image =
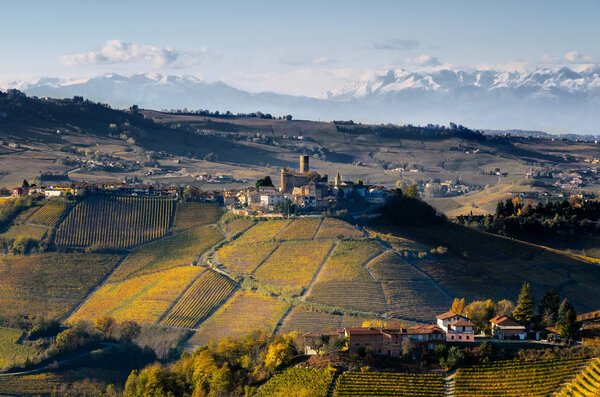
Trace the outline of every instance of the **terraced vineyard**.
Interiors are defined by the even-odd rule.
[[[23,333],[23,330],[12,328],[0,327],[0,370],[8,366],[18,364],[22,364],[26,362],[28,358],[31,359],[38,355],[39,351],[35,347],[17,343]]]
[[[173,230],[181,230],[192,227],[214,223],[216,223],[222,212],[218,205],[210,203],[194,202],[184,202],[186,201],[177,203],[173,226]]]
[[[25,222],[30,224],[43,225],[51,228],[55,228],[65,213],[69,208],[68,202],[63,199],[51,199],[45,203],[45,204],[30,215],[30,216],[26,218]]]
[[[236,240],[239,243],[251,243],[269,241],[275,238],[276,235],[293,221],[285,219],[287,220],[275,220],[259,221],[252,227]]]
[[[321,218],[309,218],[308,217],[295,219],[292,224],[284,230],[277,236],[277,240],[283,241],[290,240],[305,240],[312,239],[319,226],[321,222]]]
[[[81,320],[93,321],[97,318],[104,315],[112,316],[118,320],[133,320],[141,324],[152,324],[157,322],[192,282],[204,269],[197,266],[186,266],[173,268],[162,271],[130,278],[120,281],[114,281],[109,280],[92,295],[69,319],[71,323]]]
[[[330,282],[316,283],[307,299],[308,301],[354,310],[377,313],[384,313],[388,310],[385,296],[381,284],[376,282],[336,281],[328,281]]]
[[[213,226],[202,226],[188,229],[182,232],[139,247],[134,250],[119,267],[111,277],[111,281],[115,281],[122,280],[136,276],[155,272],[182,265],[188,265],[205,251],[223,239],[223,235]]]
[[[60,318],[68,314],[89,292],[96,285],[113,269],[121,257],[117,255],[99,254],[63,253],[48,253],[39,255],[17,256],[0,256],[0,312],[4,316],[9,317],[21,315],[34,316],[42,315],[47,318]]]
[[[104,196],[92,196],[77,205],[60,225],[55,238],[55,245],[81,247],[92,246],[122,248],[128,248],[164,236],[170,224],[173,212],[174,203],[172,199],[156,197]]]
[[[490,364],[459,369],[456,376],[455,393],[457,397],[492,396],[548,396],[556,390],[560,384],[575,373],[578,366],[583,362],[583,358],[573,358],[571,359],[561,359],[526,361],[507,361]]]
[[[299,288],[299,292],[308,286],[315,273],[330,251],[334,243],[328,240],[321,241],[311,240],[303,241],[284,241],[263,264],[255,271],[254,276],[257,280],[270,284],[287,287],[295,287]]]
[[[335,330],[339,328],[361,326],[364,321],[373,320],[373,318],[357,317],[346,315],[335,315],[323,312],[309,311],[299,307],[295,307],[286,318],[278,332],[284,333],[288,333],[296,330],[302,332],[314,332]]]
[[[316,236],[317,239],[324,239],[347,238],[360,238],[364,236],[362,232],[346,222],[338,219],[332,218],[325,218]]]
[[[452,303],[450,298],[437,288],[430,280],[415,269],[392,251],[387,251],[369,263],[369,268],[376,278],[381,281],[386,298],[390,315],[425,321],[429,321],[438,314],[444,312]]]
[[[591,361],[579,374],[577,374],[574,380],[563,386],[556,396],[559,397],[582,397],[580,396],[589,397],[600,396],[600,358],[596,358]]]
[[[277,242],[264,242],[241,244],[236,241],[232,244],[226,245],[217,252],[218,261],[230,270],[237,273],[244,274],[251,274],[270,254],[276,250],[279,245]]]
[[[235,284],[224,276],[210,270],[206,270],[200,276],[188,289],[178,301],[165,318],[160,323],[171,326],[192,328],[198,324],[217,307],[232,293],[235,288]]]
[[[320,276],[317,282],[340,281],[373,281],[373,279],[369,274],[365,267],[365,263],[379,254],[384,250],[383,246],[378,242],[373,240],[349,240],[341,242],[326,263]]]
[[[189,343],[196,346],[207,344],[211,341],[221,340],[227,337],[239,337],[253,330],[262,330],[268,333],[272,333],[278,322],[288,309],[288,305],[284,302],[248,291],[239,291],[232,297],[211,316],[202,323],[199,329],[190,340]]]
[[[390,396],[419,397],[424,396],[429,397],[444,396],[442,375],[433,374],[380,373],[370,372],[344,372],[337,380],[333,396],[337,397],[354,396]]]
[[[289,396],[318,397],[325,397],[334,372],[324,369],[298,368],[289,368],[284,371],[275,375],[257,391],[256,397]]]

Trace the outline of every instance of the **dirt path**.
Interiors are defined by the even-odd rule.
[[[331,256],[341,241],[336,240],[325,257],[317,270],[309,284],[300,297],[303,302],[310,293],[324,266]]]
[[[294,221],[293,219],[291,220],[288,219],[289,223],[282,228],[274,235],[272,239],[273,241],[277,241],[277,237],[291,225]]]
[[[454,397],[455,392],[454,390],[455,388],[456,370],[447,374],[443,377],[444,397]]]
[[[319,232],[324,222],[325,218],[323,216],[320,220],[320,222],[315,231],[312,237],[311,236],[311,240],[315,240],[317,235]]]

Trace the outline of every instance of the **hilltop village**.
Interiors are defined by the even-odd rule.
[[[383,205],[391,191],[383,186],[368,185],[359,180],[355,182],[343,180],[341,175],[337,173],[333,182],[328,181],[328,175],[321,175],[309,169],[309,155],[300,156],[299,172],[285,168],[281,168],[279,189],[274,185],[270,177],[261,178],[254,186],[240,189],[205,191],[193,186],[162,186],[111,181],[101,182],[82,182],[60,181],[44,186],[26,183],[10,190],[4,189],[0,194],[15,197],[38,194],[43,195],[48,198],[63,196],[82,196],[88,194],[112,194],[142,196],[181,196],[188,200],[213,203],[229,207],[236,213],[241,215],[260,214],[270,214],[293,211],[298,212],[312,212],[325,211],[335,207],[339,207],[339,203],[345,201],[351,203],[350,209],[361,210],[374,206]]]

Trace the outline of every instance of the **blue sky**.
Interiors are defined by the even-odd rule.
[[[31,80],[44,76],[78,78],[111,72],[124,73],[155,72],[163,74],[191,74],[210,81],[220,80],[238,87],[255,91],[266,90],[309,95],[320,95],[344,82],[371,72],[395,68],[414,70],[432,68],[468,68],[527,69],[538,67],[598,63],[600,58],[600,1],[350,1],[209,1],[205,2],[165,1],[22,1],[3,2],[0,29],[0,81],[20,79]]]

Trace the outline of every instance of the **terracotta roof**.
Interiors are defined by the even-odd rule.
[[[367,335],[372,334],[374,335],[383,333],[381,329],[373,328],[355,327],[353,328],[346,328],[346,332],[350,334],[361,335]]]
[[[425,325],[420,325],[407,329],[407,333],[410,334],[416,334],[435,333],[442,333],[444,332],[441,328],[434,324],[423,324]]]
[[[600,319],[600,310],[598,310],[596,311],[590,312],[581,314],[576,316],[576,321],[579,322],[587,320]]]
[[[467,320],[460,320],[453,322],[448,325],[452,326],[473,326],[475,325],[471,322]]]
[[[435,317],[438,319],[444,320],[452,317],[457,316],[464,317],[452,311],[448,311],[448,312],[442,314]]]
[[[500,315],[502,316],[497,316],[491,319],[490,322],[499,326],[506,327],[521,327],[524,329],[526,328],[523,326],[515,320],[510,317],[505,315]]]

